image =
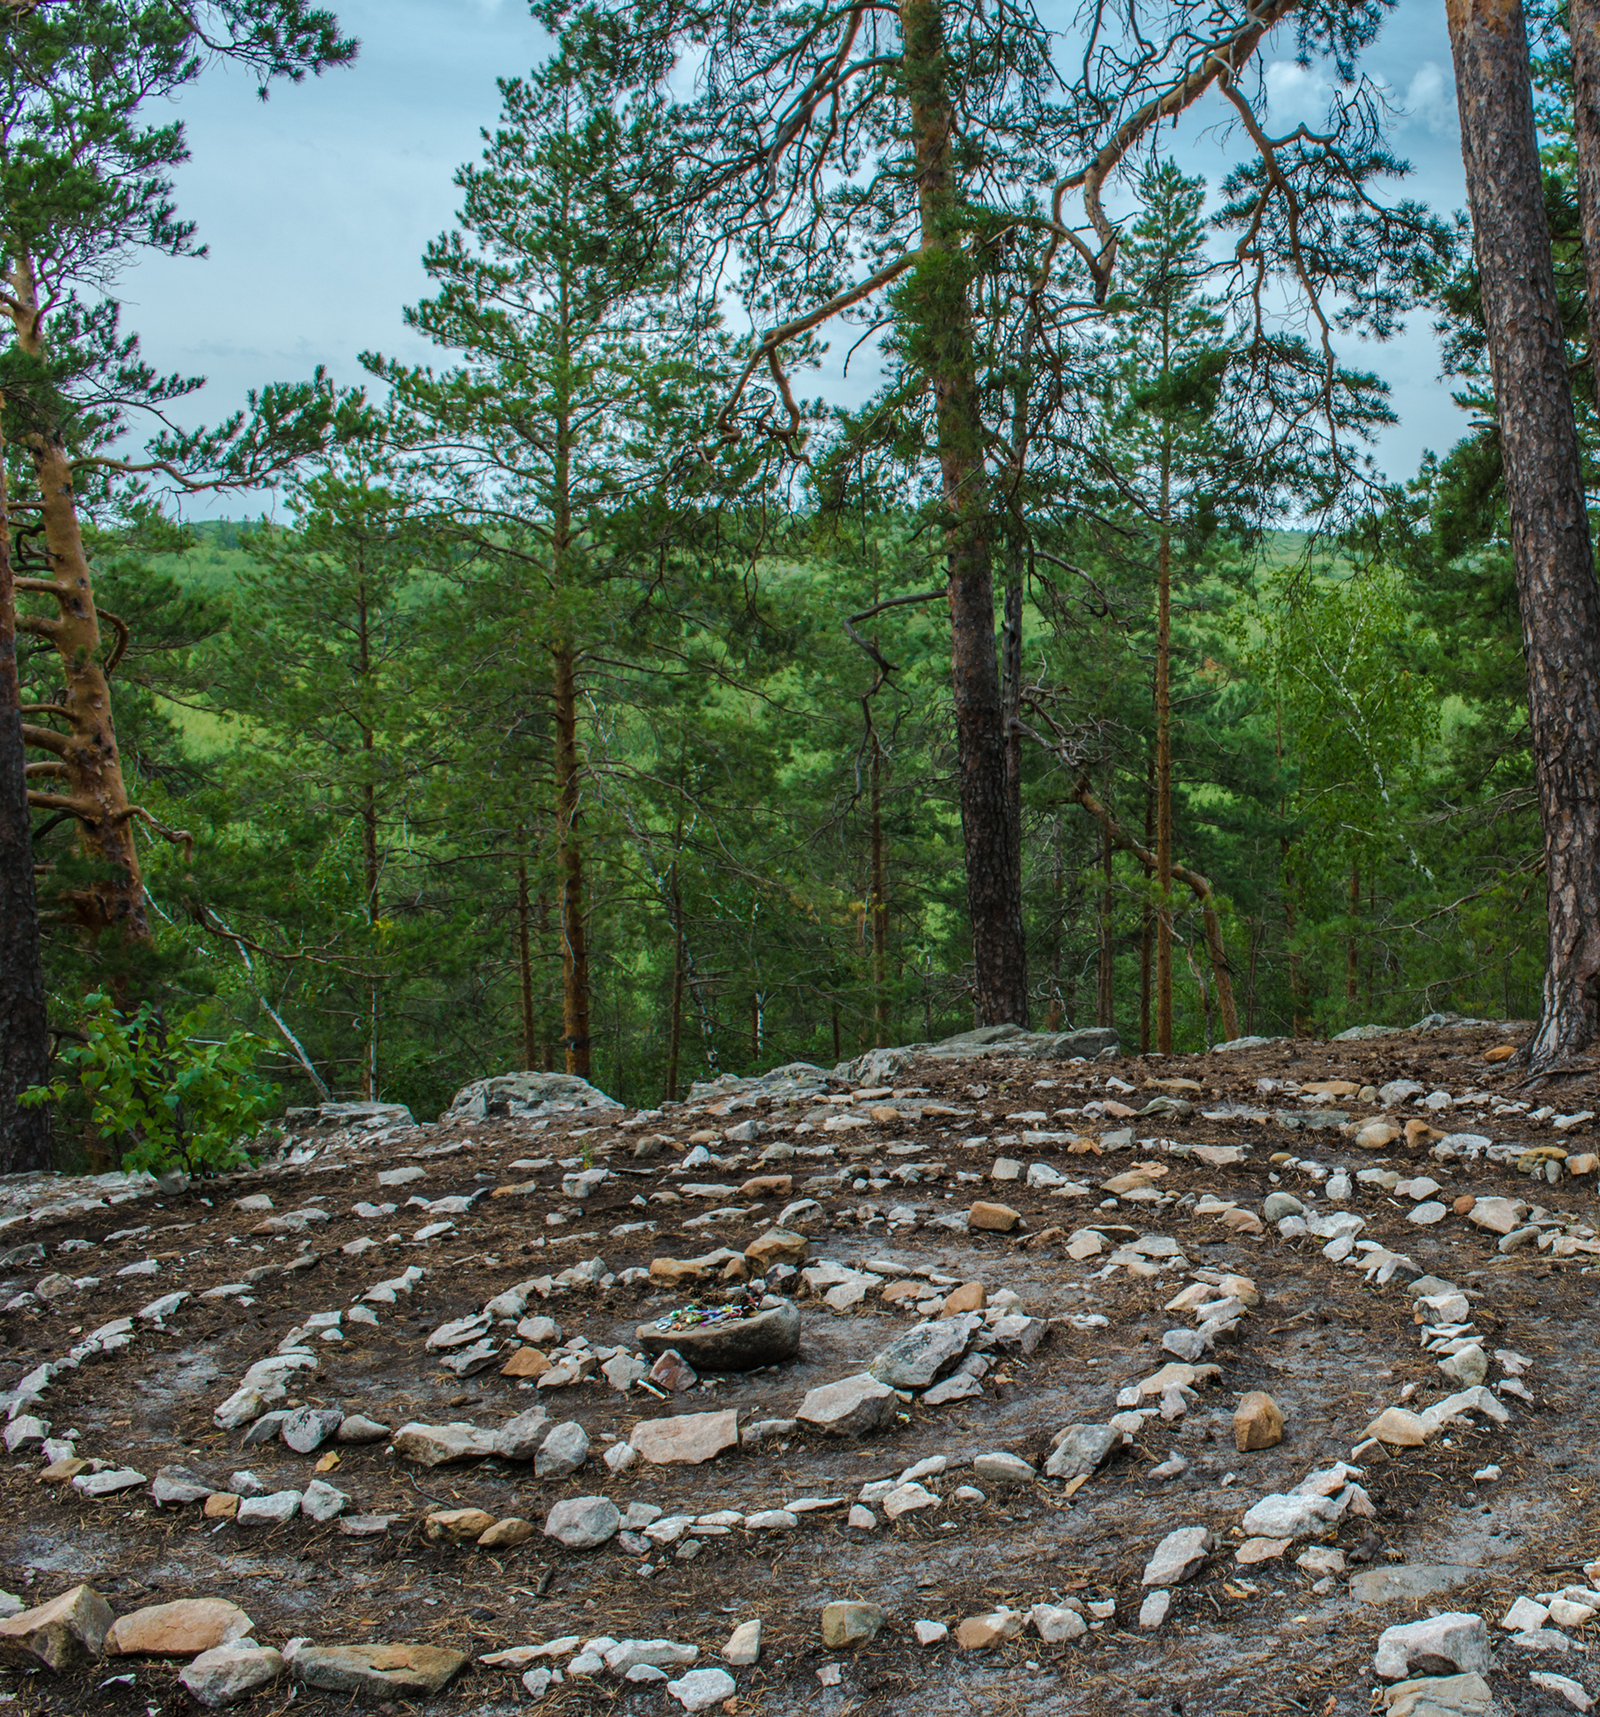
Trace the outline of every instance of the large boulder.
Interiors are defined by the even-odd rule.
[[[615,1100],[581,1078],[571,1075],[524,1070],[473,1082],[459,1090],[441,1120],[477,1120],[538,1117],[581,1110],[622,1108]]]
[[[285,1661],[276,1649],[258,1647],[253,1640],[239,1640],[202,1653],[180,1672],[179,1679],[199,1704],[209,1708],[219,1708],[238,1702],[282,1673]]]
[[[872,1376],[896,1389],[925,1389],[961,1358],[976,1330],[982,1327],[983,1317],[974,1312],[920,1324],[902,1334],[875,1358],[869,1369]]]
[[[791,1300],[775,1298],[763,1302],[762,1309],[752,1316],[674,1330],[660,1330],[654,1322],[637,1325],[636,1335],[641,1350],[652,1358],[673,1349],[698,1373],[746,1371],[792,1359],[799,1350],[801,1315]]]
[[[722,1075],[717,1080],[696,1082],[690,1088],[686,1101],[690,1103],[702,1103],[732,1096],[763,1094],[786,1099],[824,1095],[835,1088],[835,1082],[826,1070],[812,1064],[796,1062],[777,1067],[757,1076]]]
[[[429,1468],[466,1460],[481,1458],[498,1452],[494,1433],[466,1423],[453,1422],[444,1426],[412,1422],[401,1427],[394,1437],[393,1446],[397,1455]]]
[[[724,1411],[641,1420],[634,1427],[628,1440],[645,1460],[654,1464],[700,1464],[737,1445],[739,1441],[735,1411]]]
[[[383,1643],[330,1647],[300,1646],[289,1661],[295,1679],[315,1689],[380,1696],[396,1693],[436,1694],[468,1661],[464,1653],[451,1649],[411,1643]]]
[[[18,1664],[31,1668],[40,1663],[56,1673],[77,1667],[81,1663],[99,1657],[114,1617],[108,1605],[94,1589],[82,1583],[46,1603],[0,1621],[0,1663]]]
[[[621,1516],[614,1504],[604,1497],[587,1496],[564,1499],[555,1504],[547,1516],[544,1532],[569,1549],[596,1549],[616,1536],[621,1527]]]
[[[103,1648],[107,1655],[194,1656],[246,1637],[255,1630],[251,1617],[230,1601],[216,1598],[183,1599],[146,1607],[116,1618],[105,1636]]]
[[[1380,1638],[1373,1662],[1378,1677],[1395,1682],[1409,1675],[1487,1674],[1492,1666],[1488,1630],[1483,1618],[1475,1613],[1449,1612],[1418,1621],[1389,1627]]]
[[[868,1435],[880,1428],[895,1411],[898,1398],[893,1390],[869,1374],[862,1373],[814,1388],[806,1396],[796,1415],[802,1424],[829,1434],[845,1436]]]
[[[835,1076],[856,1084],[876,1085],[895,1079],[914,1059],[963,1060],[1001,1055],[1050,1060],[1110,1058],[1118,1053],[1121,1041],[1113,1028],[1097,1027],[1065,1032],[1031,1032],[1012,1023],[979,1028],[935,1043],[916,1044],[890,1049],[875,1049],[834,1068]]]
[[[391,1127],[416,1125],[410,1108],[402,1104],[375,1102],[329,1102],[317,1106],[292,1108],[285,1111],[284,1122],[291,1130],[310,1129],[356,1128],[375,1131]]]

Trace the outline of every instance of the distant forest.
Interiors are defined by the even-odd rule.
[[[1532,45],[1455,17],[1458,82],[1513,116],[1504,153],[1468,152],[1471,221],[1407,201],[1366,54],[1382,4],[1143,8],[1074,46],[1025,12],[934,1],[748,14],[722,5],[536,6],[557,43],[549,63],[504,82],[481,157],[460,168],[458,221],[426,248],[429,293],[404,312],[432,365],[367,354],[359,388],[316,376],[266,388],[214,430],[175,430],[168,407],[200,384],[150,369],[105,287],[114,260],[195,248],[167,195],[185,139],[154,99],[203,75],[195,37],[272,80],[340,68],[355,55],[330,16],[292,0],[164,10],[8,13],[12,129],[0,136],[11,341],[0,366],[13,624],[10,821],[0,818],[0,1119],[20,1140],[48,1088],[62,1138],[148,1132],[192,1059],[219,1100],[271,1076],[254,1109],[332,1097],[403,1101],[430,1118],[471,1078],[522,1066],[578,1073],[632,1104],[680,1096],[693,1079],[944,1036],[982,1022],[1115,1026],[1127,1047],[1181,1053],[1247,1034],[1316,1034],[1438,1010],[1542,1019],[1532,1061],[1549,1066],[1593,1037],[1600,846],[1585,787],[1600,762],[1600,610],[1583,485],[1599,451],[1589,317],[1600,314],[1600,120],[1579,100],[1565,14],[1531,13]],[[1393,412],[1383,382],[1340,356],[1414,315],[1435,323],[1463,437],[1401,482],[1383,478],[1368,451]],[[1267,42],[1325,68],[1337,95],[1326,131],[1274,135],[1253,67]],[[870,397],[849,409],[807,396],[824,347],[869,367]],[[1231,122],[1235,165],[1208,184],[1174,126]],[[1492,229],[1510,272],[1480,271],[1474,237]],[[161,418],[145,455],[126,452],[147,411]],[[0,1162],[41,1160],[37,1131]]]

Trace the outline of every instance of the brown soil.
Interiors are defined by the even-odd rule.
[[[792,1139],[798,1145],[838,1144],[838,1158],[755,1165],[765,1139],[733,1166],[670,1175],[676,1156],[635,1164],[637,1131],[586,1119],[423,1128],[362,1159],[271,1170],[0,1236],[46,1243],[49,1262],[6,1272],[0,1303],[55,1269],[101,1279],[83,1296],[1,1316],[0,1388],[101,1324],[176,1288],[200,1292],[313,1249],[320,1262],[258,1283],[251,1306],[196,1298],[122,1354],[57,1377],[41,1411],[88,1454],[154,1471],[174,1461],[226,1476],[247,1466],[272,1490],[305,1487],[317,1459],[213,1429],[212,1409],[295,1325],[417,1262],[428,1274],[375,1328],[348,1324],[306,1399],[380,1419],[497,1423],[536,1402],[585,1426],[595,1450],[581,1473],[556,1483],[502,1462],[422,1471],[374,1446],[344,1448],[329,1481],[352,1494],[354,1510],[399,1516],[385,1537],[357,1540],[305,1520],[255,1532],[201,1518],[199,1504],[158,1509],[145,1487],[98,1502],[38,1481],[36,1456],[0,1461],[0,1585],[33,1603],[87,1580],[119,1611],[184,1596],[227,1596],[250,1612],[262,1643],[410,1640],[484,1653],[570,1633],[696,1642],[709,1666],[740,1619],[763,1619],[762,1663],[738,1673],[738,1714],[1146,1713],[1187,1717],[1368,1711],[1373,1644],[1384,1627],[1441,1608],[1478,1609],[1493,1625],[1517,1594],[1582,1581],[1581,1565],[1599,1554],[1594,1259],[1496,1250],[1496,1239],[1454,1216],[1432,1229],[1410,1225],[1407,1204],[1361,1190],[1351,1202],[1372,1238],[1469,1291],[1486,1348],[1512,1347],[1534,1361],[1505,1429],[1456,1429],[1428,1447],[1365,1459],[1376,1520],[1346,1519],[1331,1535],[1355,1572],[1389,1564],[1460,1564],[1462,1583],[1434,1598],[1365,1606],[1340,1581],[1319,1596],[1291,1558],[1237,1569],[1233,1528],[1252,1501],[1350,1453],[1368,1420],[1416,1382],[1419,1405],[1449,1392],[1418,1340],[1407,1294],[1327,1262],[1316,1239],[1236,1236],[1191,1208],[1058,1199],[1022,1184],[955,1183],[1004,1155],[1101,1180],[1157,1153],[1073,1154],[1063,1146],[963,1148],[963,1137],[1008,1132],[1005,1116],[1103,1098],[1109,1073],[1152,1095],[1151,1079],[1197,1078],[1203,1102],[1289,1103],[1255,1094],[1257,1078],[1390,1080],[1507,1094],[1518,1075],[1482,1059],[1504,1032],[1478,1029],[1078,1067],[1012,1059],[921,1063],[896,1077],[974,1115]],[[941,1409],[910,1403],[890,1432],[856,1443],[801,1436],[694,1468],[645,1468],[612,1478],[599,1454],[640,1417],[732,1406],[747,1420],[791,1415],[808,1387],[862,1369],[916,1314],[871,1298],[844,1316],[808,1298],[799,1360],[660,1402],[594,1380],[563,1391],[529,1392],[492,1370],[462,1383],[424,1351],[427,1332],[514,1283],[600,1254],[611,1271],[748,1244],[786,1201],[725,1224],[685,1228],[705,1204],[631,1204],[664,1187],[792,1170],[798,1199],[810,1174],[908,1161],[948,1163],[944,1181],[818,1193],[830,1220],[811,1227],[814,1255],[854,1263],[878,1256],[1015,1291],[1052,1332],[1030,1359],[1003,1358],[979,1398]],[[424,1543],[419,1522],[430,1506],[475,1506],[540,1522],[560,1496],[596,1493],[685,1513],[777,1507],[796,1495],[846,1496],[932,1452],[960,1458],[1006,1448],[1042,1465],[1058,1427],[1109,1418],[1119,1389],[1162,1364],[1161,1333],[1185,1320],[1160,1308],[1189,1278],[1180,1265],[1152,1280],[1063,1257],[1066,1235],[1099,1220],[1173,1236],[1192,1265],[1253,1276],[1264,1302],[1216,1355],[1225,1373],[1178,1422],[1158,1420],[1069,1500],[1052,1480],[963,1506],[948,1495],[971,1474],[947,1474],[942,1508],[863,1535],[845,1528],[843,1509],[812,1516],[796,1532],[708,1537],[694,1561],[655,1555],[650,1577],[617,1546],[571,1554],[541,1536],[507,1553]],[[1594,1177],[1535,1185],[1511,1168],[1361,1151],[1339,1133],[1200,1118],[1134,1121],[1136,1136],[1251,1147],[1247,1163],[1215,1169],[1171,1155],[1161,1190],[1215,1194],[1260,1209],[1279,1152],[1352,1172],[1381,1163],[1442,1182],[1441,1196],[1504,1194],[1592,1220]],[[194,1711],[173,1664],[107,1660],[90,1675],[0,1674],[0,1697],[21,1714]],[[1046,1647],[1030,1632],[989,1654],[915,1646],[910,1624],[1066,1597],[1117,1600],[1116,1617],[1078,1644]],[[684,1296],[616,1287],[562,1292],[529,1306],[596,1343],[620,1343]],[[1200,1522],[1220,1547],[1153,1634],[1137,1628],[1141,1568],[1165,1532]],[[976,1197],[1000,1198],[1026,1217],[1021,1237],[859,1224],[863,1203],[961,1212]],[[339,1247],[431,1221],[404,1201],[529,1182],[533,1190],[480,1200],[441,1241],[385,1244],[351,1259]],[[532,1708],[514,1673],[472,1666],[434,1700],[386,1708],[487,1714]],[[553,1689],[543,1711],[678,1711],[661,1690],[603,1679]],[[891,1626],[875,1645],[840,1654],[822,1648],[819,1608],[845,1596],[883,1604]],[[1526,1681],[1530,1666],[1585,1678],[1582,1657],[1534,1660],[1502,1648],[1495,1688],[1507,1712],[1567,1710]],[[1235,1453],[1230,1418],[1239,1392],[1268,1389],[1288,1419],[1281,1446]],[[261,1238],[232,1199],[267,1190],[280,1214],[321,1198],[333,1219],[300,1237]],[[709,1112],[702,1104],[644,1128],[678,1136],[750,1117],[798,1119],[806,1107]],[[621,1172],[578,1213],[561,1192],[562,1160],[586,1157]],[[1536,1095],[1566,1112],[1596,1102],[1588,1065]],[[459,1139],[455,1154],[416,1157],[427,1178],[381,1190],[377,1172]],[[1516,1118],[1455,1110],[1449,1125],[1515,1140]],[[322,1717],[349,1702],[300,1687],[293,1709]],[[348,1214],[360,1199],[403,1207],[371,1223]],[[1175,1450],[1191,1464],[1174,1482],[1147,1476]],[[287,1683],[240,1709],[287,1711]],[[119,1279],[119,1267],[150,1256],[159,1275]],[[1281,1167],[1285,1191],[1317,1190],[1302,1170]],[[1129,1122],[1043,1123],[1098,1134]],[[1108,1327],[1075,1329],[1067,1316],[1101,1312]],[[1380,1111],[1349,1098],[1329,1102],[1359,1118]],[[1504,1476],[1475,1486],[1472,1472],[1492,1461]],[[614,1239],[612,1228],[645,1220],[657,1228]],[[510,1165],[548,1155],[558,1163],[535,1173]],[[903,1140],[926,1148],[907,1158],[882,1153]],[[1585,1151],[1589,1127],[1558,1142]]]

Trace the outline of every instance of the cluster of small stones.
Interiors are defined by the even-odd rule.
[[[1495,1717],[1501,1709],[1487,1678],[1496,1668],[1514,1673],[1525,1670],[1528,1684],[1577,1712],[1590,1712],[1596,1703],[1580,1680],[1556,1670],[1527,1664],[1557,1662],[1585,1648],[1572,1634],[1583,1630],[1600,1612],[1600,1593],[1586,1586],[1572,1586],[1518,1597],[1498,1624],[1504,1638],[1498,1664],[1490,1628],[1480,1613],[1449,1611],[1385,1629],[1378,1642],[1372,1666],[1380,1681],[1374,1704],[1394,1717]],[[1600,1562],[1592,1562],[1583,1569],[1588,1580],[1600,1578]]]
[[[1180,1171],[1223,1169],[1249,1160],[1249,1145],[1195,1145],[1119,1122],[1177,1127],[1205,1101],[1199,1080],[1145,1080],[1154,1098],[1084,1061],[1033,1087],[1084,1098],[1075,1105],[1007,1113],[1003,1131],[951,1135],[961,1123],[994,1124],[976,1084],[971,1107],[931,1099],[927,1090],[784,1069],[769,1089],[703,1090],[675,1112],[607,1113],[604,1128],[644,1163],[683,1149],[668,1178],[611,1237],[649,1234],[651,1204],[707,1203],[685,1228],[767,1223],[747,1246],[613,1273],[600,1255],[517,1284],[428,1334],[423,1353],[463,1379],[491,1367],[538,1393],[602,1383],[621,1401],[716,1389],[678,1350],[593,1344],[530,1305],[612,1286],[758,1294],[764,1310],[846,1315],[870,1300],[918,1319],[868,1366],[807,1391],[785,1418],[670,1411],[603,1440],[607,1473],[698,1465],[800,1433],[869,1438],[915,1401],[932,1408],[981,1395],[996,1354],[1026,1360],[1061,1326],[1090,1331],[1106,1321],[1094,1311],[1033,1315],[1015,1293],[876,1254],[818,1257],[814,1233],[833,1226],[891,1238],[924,1228],[1058,1247],[1065,1259],[1161,1286],[1168,1270],[1188,1276],[1164,1309],[1185,1319],[1162,1337],[1169,1361],[1118,1388],[1104,1421],[1061,1427],[1041,1468],[1008,1449],[928,1457],[840,1496],[773,1496],[764,1508],[710,1511],[595,1495],[562,1497],[539,1522],[470,1508],[426,1510],[419,1523],[428,1541],[503,1550],[539,1537],[578,1555],[614,1548],[646,1578],[665,1557],[691,1561],[710,1539],[759,1540],[840,1513],[858,1535],[983,1502],[994,1489],[1040,1485],[1070,1499],[1153,1418],[1175,1420],[1226,1373],[1220,1363],[1262,1299],[1252,1278],[1192,1266],[1176,1240],[1145,1225],[1167,1209],[1213,1218],[1229,1235],[1316,1242],[1327,1263],[1410,1293],[1415,1322],[1449,1392],[1424,1406],[1412,1384],[1353,1440],[1351,1457],[1241,1506],[1238,1519],[1177,1526],[1151,1548],[1141,1583],[1138,1626],[1161,1628],[1176,1589],[1227,1554],[1240,1569],[1289,1555],[1320,1592],[1346,1571],[1337,1528],[1375,1513],[1359,1463],[1372,1449],[1419,1447],[1471,1417],[1499,1426],[1512,1417],[1504,1397],[1530,1403],[1525,1356],[1479,1340],[1469,1294],[1362,1235],[1361,1200],[1405,1201],[1419,1229],[1456,1219],[1507,1253],[1530,1246],[1564,1258],[1600,1253],[1594,1230],[1579,1218],[1499,1196],[1443,1198],[1438,1180],[1377,1165],[1355,1173],[1286,1151],[1271,1157],[1270,1190],[1260,1202],[1162,1185]],[[463,1652],[416,1644],[263,1647],[248,1616],[222,1597],[184,1600],[115,1616],[91,1586],[80,1586],[38,1607],[0,1593],[0,1657],[60,1671],[106,1655],[189,1657],[183,1683],[203,1705],[231,1704],[288,1676],[311,1688],[392,1695],[437,1692],[469,1661]],[[333,1471],[339,1445],[384,1442],[394,1458],[426,1467],[490,1459],[531,1464],[537,1478],[571,1478],[590,1461],[589,1433],[535,1405],[492,1429],[469,1423],[391,1425],[343,1407],[297,1405],[289,1395],[337,1355],[346,1332],[415,1294],[428,1272],[415,1265],[301,1321],[215,1404],[214,1423],[252,1447],[273,1440]],[[352,1497],[316,1476],[299,1489],[271,1491],[242,1469],[223,1487],[177,1463],[145,1474],[77,1450],[80,1437],[45,1418],[53,1378],[128,1350],[142,1328],[163,1329],[192,1298],[179,1288],[93,1330],[58,1360],[37,1366],[4,1394],[6,1452],[41,1462],[40,1476],[91,1499],[150,1484],[152,1499],[244,1525],[334,1521],[352,1537],[387,1532],[396,1517],[351,1513]],[[1554,1183],[1595,1173],[1595,1156],[1433,1126],[1448,1110],[1471,1109],[1498,1124],[1570,1134],[1592,1118],[1399,1081],[1379,1088],[1260,1080],[1257,1095],[1300,1105],[1201,1107],[1209,1122],[1338,1134],[1364,1151],[1426,1150],[1447,1177],[1453,1165],[1486,1161]],[[563,1637],[486,1655],[482,1667],[515,1671],[536,1698],[576,1677],[662,1683],[685,1710],[709,1709],[736,1692],[733,1670],[759,1661],[762,1623],[750,1618],[719,1649],[724,1668],[695,1666],[709,1648],[685,1641]],[[1374,1661],[1387,1709],[1491,1710],[1489,1638],[1481,1617],[1449,1614],[1384,1632]],[[964,1619],[908,1618],[918,1645],[984,1652],[1030,1631],[1045,1645],[1070,1645],[1115,1624],[1119,1598],[1017,1598]],[[464,1148],[391,1113],[285,1145],[290,1168],[365,1147],[415,1159],[377,1176],[386,1191],[426,1179],[425,1160]],[[1518,1596],[1501,1626],[1518,1650],[1562,1654],[1600,1608],[1600,1593],[1572,1587]],[[455,1233],[482,1199],[512,1199],[540,1184],[530,1180],[441,1197],[354,1206],[370,1222],[420,1211],[409,1244],[427,1246]],[[545,1217],[552,1231],[574,1225],[615,1171],[584,1156],[514,1161],[525,1175],[560,1168],[565,1206]],[[832,1651],[860,1648],[899,1624],[873,1603],[834,1601],[821,1611],[821,1640]],[[235,1200],[264,1241],[304,1238],[329,1219],[319,1200],[280,1213],[265,1193]],[[1240,1455],[1283,1442],[1286,1416],[1269,1394],[1252,1390],[1236,1402],[1233,1437]],[[1097,1220],[1035,1231],[1000,1195],[1018,1181],[1054,1200],[1097,1203]],[[248,1304],[259,1282],[295,1278],[318,1261],[310,1250],[204,1292]],[[31,1207],[8,1224],[60,1217],[162,1190],[141,1184]],[[53,1270],[6,1310],[90,1292],[100,1280]],[[893,1139],[853,1154],[851,1135],[947,1122],[944,1148]],[[1582,1685],[1541,1668],[1532,1682],[1587,1711]],[[849,1196],[939,1189],[937,1201],[848,1204]],[[344,1246],[351,1256],[408,1242],[395,1232]],[[962,1167],[963,1152],[1015,1148],[984,1170]],[[1107,1176],[1097,1160],[1121,1151],[1141,1159]],[[154,1256],[116,1271],[122,1277],[160,1274]],[[686,1177],[756,1168],[737,1184]],[[1186,1464],[1176,1455],[1151,1476],[1176,1479]],[[542,1236],[542,1246],[583,1242],[578,1233]],[[774,1119],[786,1101],[805,1110],[797,1121]],[[564,1113],[550,1103],[531,1131]]]

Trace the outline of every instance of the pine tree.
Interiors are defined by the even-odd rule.
[[[1594,995],[1600,986],[1600,804],[1593,789],[1600,767],[1600,602],[1533,115],[1527,38],[1521,6],[1452,0],[1448,8],[1466,173],[1527,658],[1531,727],[1545,848],[1549,938],[1541,1019],[1527,1056],[1536,1070],[1548,1070],[1594,1039]]]
[[[592,1044],[586,821],[595,775],[585,735],[587,687],[593,676],[608,672],[618,619],[647,595],[673,522],[658,500],[670,474],[662,462],[663,424],[693,435],[703,424],[706,374],[688,360],[708,330],[676,290],[681,265],[630,203],[620,180],[621,163],[648,150],[648,115],[629,119],[553,72],[503,83],[503,113],[481,163],[461,170],[462,226],[429,246],[424,261],[440,290],[408,313],[409,323],[459,358],[459,367],[437,373],[372,359],[373,369],[392,385],[405,439],[448,487],[448,511],[458,535],[476,551],[468,576],[468,601],[487,621],[487,649],[518,700],[542,681],[551,745],[548,825],[555,856],[555,920],[562,965],[562,1034],[567,1072],[588,1077]]]
[[[149,934],[134,835],[135,820],[155,821],[128,797],[113,719],[109,677],[127,637],[106,648],[83,531],[83,512],[103,506],[122,485],[160,471],[181,487],[210,476],[250,482],[290,446],[318,436],[327,406],[325,390],[277,391],[254,401],[249,426],[242,416],[210,434],[157,434],[149,460],[131,462],[112,453],[134,410],[159,408],[198,386],[191,378],[157,376],[141,359],[103,287],[135,253],[195,254],[193,228],[178,219],[170,202],[171,170],[187,156],[179,123],[148,124],[144,112],[192,82],[210,56],[242,61],[269,82],[348,61],[356,52],[329,14],[300,0],[227,0],[182,7],[148,0],[90,0],[70,7],[28,4],[5,7],[0,75],[0,305],[11,336],[0,351],[0,453],[9,468],[12,572],[0,634],[39,639],[54,656],[56,677],[28,695],[22,709],[22,741],[45,758],[27,765],[28,804],[73,819],[93,877],[75,904],[88,934],[142,942]],[[37,1039],[36,972],[21,949],[0,985],[0,1066],[13,1066],[12,1037]],[[5,890],[14,909],[26,913],[29,886],[13,875]],[[32,862],[24,844],[13,838],[0,851],[9,868]],[[12,1151],[8,1096],[0,1121],[0,1170]],[[20,807],[11,804],[7,826],[20,830]],[[37,1042],[19,1058],[36,1064]]]
[[[418,500],[397,486],[382,457],[354,445],[343,459],[294,485],[295,527],[250,531],[241,539],[252,560],[232,593],[235,619],[220,653],[211,699],[246,735],[226,785],[256,878],[215,876],[213,901],[195,900],[198,921],[215,937],[251,930],[258,954],[293,980],[281,1007],[310,1012],[312,1048],[346,1076],[336,1081],[371,1101],[385,1094],[391,991],[426,964],[416,947],[418,872],[436,825],[435,787],[447,756],[450,719],[460,708],[463,665],[436,650],[442,599]]]
[[[1251,425],[1229,373],[1239,359],[1221,302],[1202,289],[1212,266],[1205,254],[1204,185],[1165,160],[1148,167],[1139,184],[1140,213],[1120,247],[1120,301],[1125,306],[1108,353],[1101,413],[1104,437],[1090,447],[1090,470],[1100,477],[1111,506],[1130,513],[1141,536],[1154,541],[1156,622],[1153,671],[1155,912],[1154,978],[1155,1048],[1166,1055],[1173,1049],[1173,862],[1172,614],[1175,562],[1222,519],[1247,519],[1261,490],[1266,449],[1248,444]],[[1218,970],[1219,986],[1227,983],[1226,962]]]

